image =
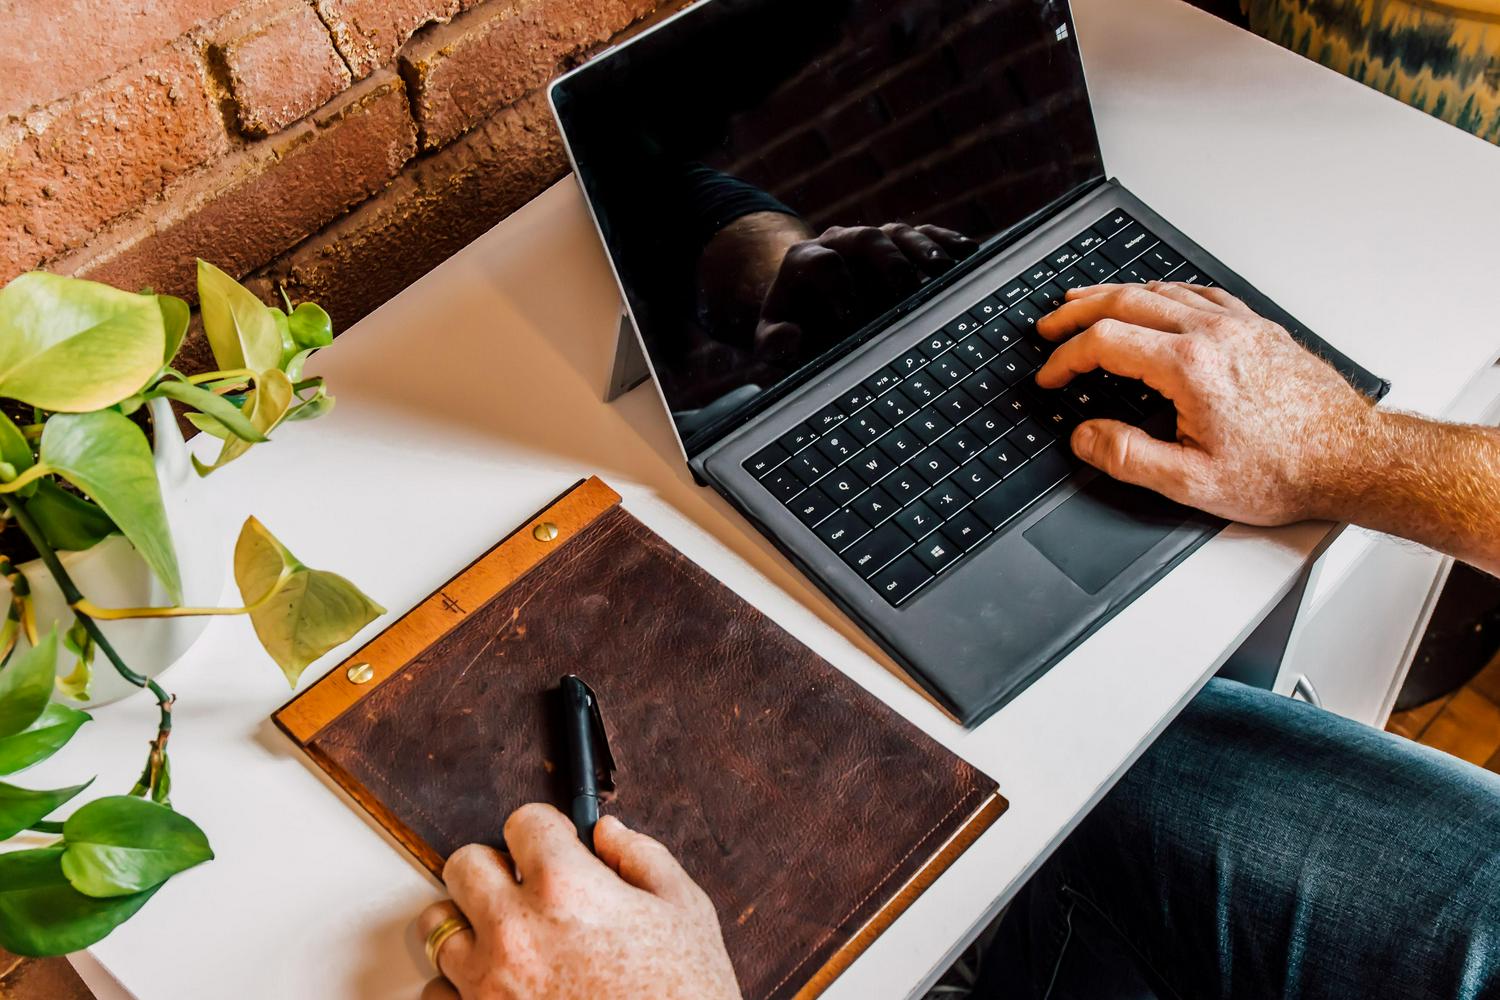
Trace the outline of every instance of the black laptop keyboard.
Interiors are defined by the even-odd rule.
[[[1127,215],[1117,212],[1104,218],[896,358],[880,372],[847,390],[808,421],[744,462],[744,468],[892,605],[900,605],[998,532],[1079,466],[1066,441],[1080,420],[1107,416],[1138,424],[1170,409],[1170,403],[1141,383],[1097,371],[1078,378],[1060,391],[1043,391],[1032,378],[1054,346],[1034,333],[1034,323],[1062,303],[1066,289],[1107,282],[1144,282],[1161,279],[1211,285],[1201,271]]]

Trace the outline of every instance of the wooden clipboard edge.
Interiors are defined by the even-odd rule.
[[[619,502],[622,498],[599,478],[592,476],[579,482],[346,659],[274,713],[273,722],[305,750],[318,732],[422,653],[495,596],[515,582]],[[350,665],[368,663],[374,674],[362,684],[348,678]],[[558,533],[551,541],[540,541],[532,532],[543,522],[555,525]],[[327,769],[330,763],[319,754],[319,764]]]
[[[969,817],[929,859],[807,980],[794,996],[793,1000],[811,1000],[821,994],[945,871],[1006,811],[1009,802],[997,791],[993,791]]]

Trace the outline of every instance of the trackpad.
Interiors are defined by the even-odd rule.
[[[1190,517],[1190,510],[1149,491],[1101,476],[1024,532],[1024,537],[1077,585],[1089,594],[1095,594]]]

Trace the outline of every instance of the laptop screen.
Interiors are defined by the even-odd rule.
[[[664,397],[689,455],[731,429],[768,401],[976,266],[1010,229],[1089,182],[1103,177],[1103,168],[1066,0],[705,0],[695,8],[558,82],[552,96],[571,151]]]

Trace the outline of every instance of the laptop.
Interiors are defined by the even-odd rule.
[[[1070,8],[1059,0],[703,0],[553,82],[551,104],[652,374],[694,477],[726,498],[965,726],[977,724],[1006,703],[1224,526],[1223,522],[1099,475],[1070,454],[1068,435],[1083,418],[1124,418],[1168,439],[1176,433],[1172,404],[1145,385],[1096,371],[1059,391],[1041,391],[1032,377],[1053,347],[1032,329],[1074,286],[1162,279],[1222,286],[1281,324],[1372,397],[1388,387],[1321,340],[1105,172]]]

